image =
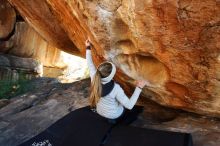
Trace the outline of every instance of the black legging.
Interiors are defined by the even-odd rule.
[[[119,118],[115,119],[107,119],[107,121],[111,124],[113,124],[111,128],[108,131],[103,138],[101,143],[100,146],[104,146],[104,145],[107,141],[110,135],[111,131],[115,126],[119,124],[128,125],[135,121],[140,113],[143,112],[144,107],[142,106],[135,106],[130,110],[126,109],[125,108],[123,113]]]
[[[119,124],[128,125],[135,121],[140,113],[143,112],[144,107],[142,106],[135,106],[130,110],[126,109],[125,108],[123,113],[119,118],[115,119],[108,119],[108,122],[112,124]]]

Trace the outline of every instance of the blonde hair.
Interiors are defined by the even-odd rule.
[[[90,94],[89,98],[90,106],[94,108],[98,102],[101,97],[102,89],[101,78],[104,78],[110,75],[112,70],[112,65],[110,63],[106,62],[106,63],[101,64],[98,68],[92,81],[91,85]]]

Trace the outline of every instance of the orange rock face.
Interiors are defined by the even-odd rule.
[[[16,15],[15,11],[12,7],[7,1],[8,0],[0,0],[0,39],[5,39],[12,31],[14,27],[16,19]]]
[[[196,0],[192,1],[186,0],[133,0],[129,1],[121,0],[96,0],[92,1],[84,0],[75,0],[71,1],[63,0],[44,0],[37,2],[32,0],[28,1],[24,1],[9,0],[19,11],[27,21],[31,25],[43,36],[49,41],[53,39],[52,43],[59,43],[63,44],[70,39],[78,49],[82,56],[84,53],[84,40],[89,36],[94,44],[94,58],[97,65],[104,60],[111,60],[117,65],[118,69],[116,78],[130,93],[133,85],[132,80],[143,79],[150,82],[151,86],[145,88],[142,95],[163,105],[182,109],[202,114],[206,114],[212,116],[220,117],[220,16],[220,1],[216,0],[208,0],[204,1]],[[59,28],[64,31],[58,31],[52,27]],[[54,36],[66,36],[61,38],[54,38]],[[50,16],[47,20],[46,16]],[[72,52],[74,55],[74,48]]]
[[[64,50],[68,52],[74,52],[74,53],[79,55],[79,52],[71,40],[70,40],[65,31],[60,25],[59,21],[57,20],[53,14],[45,1],[39,1],[31,0],[25,1],[27,0],[15,1],[12,0],[8,2],[13,2],[21,14],[24,18],[30,25],[34,27],[37,32],[41,34],[42,37],[47,38],[48,42],[53,44],[56,47]]]

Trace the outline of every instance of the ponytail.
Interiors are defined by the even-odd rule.
[[[101,75],[99,70],[97,69],[96,73],[93,80],[92,81],[91,85],[91,89],[89,98],[90,106],[94,108],[95,106],[96,108],[96,105],[101,97],[102,88],[101,81]]]

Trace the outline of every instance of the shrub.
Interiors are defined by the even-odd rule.
[[[0,99],[8,99],[25,93],[33,88],[31,84],[30,85],[30,80],[26,79],[25,77],[25,73],[20,72],[19,75],[19,79],[17,81],[7,80],[1,80],[0,83]]]

